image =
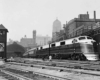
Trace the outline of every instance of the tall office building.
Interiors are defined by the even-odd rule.
[[[61,28],[61,23],[57,18],[53,23],[53,27],[52,36],[52,40],[55,41],[56,41],[57,35],[57,34],[55,33],[60,32]]]

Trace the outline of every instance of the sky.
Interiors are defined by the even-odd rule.
[[[96,18],[100,19],[100,0],[0,0],[0,24],[2,24],[7,28],[9,32],[7,34],[7,42],[10,38],[11,39],[15,41],[20,41],[20,39],[25,36],[26,34],[27,38],[32,38],[32,31],[35,30],[37,31],[37,35],[45,36],[47,35],[51,37],[52,37],[52,27],[53,23],[56,19],[57,18],[60,22],[61,20],[62,25],[69,21],[74,18],[78,17],[79,14],[86,14],[87,12],[88,11],[90,15],[90,18],[93,18],[93,12],[95,9],[96,13]]]

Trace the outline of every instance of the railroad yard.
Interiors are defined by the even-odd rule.
[[[70,60],[71,61],[65,60],[55,60],[51,61],[47,60],[44,61],[40,59],[37,60],[37,59],[20,58],[16,58],[15,61],[10,61],[5,63],[0,66],[0,80],[100,80],[100,61],[72,61]]]
[[[99,10],[99,6],[98,2],[94,0],[94,2],[88,2],[84,0],[80,2],[67,0],[63,1],[59,0],[54,1],[44,0],[43,1],[39,0],[28,0],[18,0],[20,1],[15,0],[15,1],[11,0],[7,2],[5,1],[1,1],[0,4],[2,4],[0,8],[1,8],[1,12],[0,16],[1,21],[0,28],[0,80],[100,80],[100,17],[99,19],[97,15],[96,17],[96,11],[94,10]],[[93,18],[90,18],[90,14],[92,10],[93,7],[94,12],[93,13]],[[66,17],[68,21],[66,21],[62,24],[61,20],[62,21],[66,20]],[[86,11],[87,9],[87,13],[83,14],[84,9]],[[10,32],[9,36],[8,37],[7,33]],[[78,17],[75,16],[79,13]],[[81,11],[83,13],[81,14],[79,14]],[[32,32],[32,35],[30,35],[30,32]],[[55,16],[57,18],[54,20]],[[52,37],[50,36],[51,34],[52,32]],[[92,5],[96,5],[94,6],[92,7]],[[52,24],[52,28],[51,30],[51,26]],[[75,17],[72,19],[70,18]],[[7,28],[4,27],[7,26]],[[94,3],[96,4],[91,4]]]

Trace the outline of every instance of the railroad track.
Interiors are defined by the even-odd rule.
[[[31,75],[31,78],[35,78],[33,77],[35,76],[32,77],[32,75],[44,77],[45,78],[50,78],[48,79],[42,79],[44,80],[72,80],[67,78],[57,76],[44,73],[32,71],[26,70],[21,68],[9,67],[5,67],[5,70],[12,72],[20,73],[26,73]],[[32,79],[25,79],[26,80],[34,80]],[[41,79],[37,79],[40,80],[41,80]],[[28,75],[27,77],[29,77]],[[21,74],[21,75],[22,75],[23,74]],[[24,79],[23,79],[23,80],[24,80]]]
[[[22,60],[25,62],[17,63],[12,62],[11,64],[15,64],[23,66],[35,67],[43,69],[56,70],[60,72],[72,72],[78,74],[85,74],[94,76],[98,76],[99,78],[100,74],[100,65],[99,62],[100,64],[99,60],[98,62],[90,61],[81,61],[83,62],[79,61],[67,61],[69,60],[65,61],[67,60],[61,61],[62,60],[58,61],[60,60],[49,61],[45,60],[47,61],[37,60],[30,60],[32,61],[26,60],[27,61]],[[44,75],[46,75],[45,73]]]
[[[54,60],[51,62],[47,60],[45,61],[33,59],[28,59],[30,60],[26,59],[22,59],[18,62],[24,63],[31,64],[43,65],[50,66],[62,67],[71,68],[78,69],[91,70],[100,71],[100,61],[74,61],[68,60],[70,61],[66,60]],[[21,62],[21,60],[22,60],[22,61]]]
[[[3,77],[4,80],[19,80],[19,79],[13,76],[7,74],[3,71],[0,71],[0,76]],[[2,79],[1,78],[1,80],[2,80]]]
[[[24,66],[35,67],[43,69],[48,69],[53,70],[62,71],[67,72],[65,71],[78,73],[91,75],[100,76],[100,71],[96,71],[88,70],[78,69],[66,68],[62,67],[58,67],[54,66],[56,67],[51,66],[39,65],[34,64],[36,65],[32,64],[28,64],[22,63],[17,63],[11,62],[13,63],[9,63],[7,64],[12,64]]]
[[[69,69],[69,68],[68,69],[67,68],[61,68],[61,67],[44,66],[44,65],[42,66],[42,65],[38,65],[38,66],[37,65],[34,65],[32,66],[32,65],[29,65],[27,64],[27,65],[26,64],[23,65],[23,64],[20,63],[18,64],[17,62],[17,64],[19,66],[19,64],[20,64],[20,67],[19,68],[17,67],[17,68],[15,68],[16,67],[16,63],[14,67],[11,67],[10,65],[14,65],[14,63],[12,64],[12,63],[8,64],[8,66],[10,66],[10,68],[14,68],[19,70],[23,70],[23,71],[32,71],[32,69],[35,67],[35,69],[33,70],[33,73],[39,74],[38,75],[47,76],[47,77],[51,77],[56,79],[65,80],[68,79],[68,80],[77,80],[77,79],[72,79],[72,78],[69,78],[69,76],[67,76],[68,78],[65,77],[60,77],[60,75],[59,76],[53,76],[53,75],[45,74],[45,73],[41,73],[41,72],[45,72],[45,69],[47,69],[47,70],[51,70],[51,71],[53,70],[56,71],[56,72],[53,73],[60,72],[60,74],[66,73],[67,72],[67,74],[69,74],[72,73],[77,76],[79,73],[81,77],[81,75],[88,75],[89,76],[99,77],[100,80],[100,77],[99,76],[100,76],[100,72],[94,72],[94,71],[86,71],[86,70],[80,70],[80,69]],[[41,71],[37,72],[38,71],[38,69],[43,69]],[[96,78],[95,80],[97,80]],[[31,70],[28,69],[31,69]],[[59,78],[62,78],[62,79]],[[30,67],[28,68],[28,67]],[[26,69],[27,68],[27,69]],[[35,70],[35,71],[34,71]],[[37,71],[36,71],[37,70]],[[35,71],[36,71],[36,72]]]
[[[53,59],[54,63],[55,61],[58,62],[62,62],[60,63],[65,62],[78,63],[85,64],[89,64],[87,63],[92,64],[100,64],[100,61],[84,61],[72,60],[63,60]],[[38,59],[28,58],[19,58],[14,60],[19,60],[23,61],[27,60],[28,61],[32,61],[43,62],[43,60],[42,59]],[[44,60],[48,62],[48,59],[46,59]]]
[[[28,78],[17,73],[12,72],[3,68],[4,69],[0,68],[0,72],[2,75],[4,77],[8,80],[34,80],[29,78]]]
[[[100,65],[100,61],[79,61],[75,60],[77,61],[73,60],[61,60],[53,59],[53,61],[51,62],[58,63],[65,63],[78,64],[84,64],[82,65],[87,64],[96,65]],[[30,62],[28,63],[35,61],[33,62],[40,63],[40,61],[42,65],[44,62],[47,63],[50,61],[48,60],[47,59],[43,61],[42,59],[32,59],[28,58],[30,59],[26,58],[17,58],[19,59],[15,59],[15,61],[22,62],[28,62],[26,63]]]

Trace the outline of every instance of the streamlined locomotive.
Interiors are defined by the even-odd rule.
[[[52,56],[53,59],[59,59],[74,60],[98,60],[99,58],[97,53],[96,52],[96,44],[94,47],[95,39],[94,41],[91,37],[87,36],[81,36],[73,38],[65,40],[64,40],[57,42],[52,43],[50,44],[35,48],[29,50],[23,55],[27,57],[40,58],[44,59],[50,57],[48,56]]]

